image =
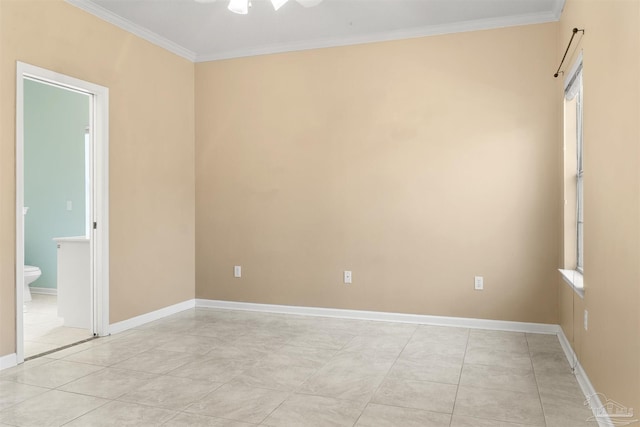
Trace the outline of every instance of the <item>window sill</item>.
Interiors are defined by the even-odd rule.
[[[575,270],[571,270],[559,269],[558,271],[560,272],[564,280],[575,292],[580,298],[584,298],[584,288],[583,275],[579,272]]]

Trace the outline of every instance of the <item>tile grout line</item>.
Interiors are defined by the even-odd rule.
[[[460,386],[462,374],[464,369],[465,362],[467,350],[469,346],[469,342],[471,335],[471,331],[469,328],[467,331],[467,339],[465,344],[465,348],[463,356],[457,383],[456,388],[456,393],[454,399],[454,404],[453,404],[449,426],[453,425],[453,419]]]
[[[531,351],[531,348],[529,344],[529,339],[528,334],[525,333],[525,338],[527,345],[531,362],[531,365],[534,376],[538,398],[542,412],[544,425],[547,426],[546,415],[544,405],[542,401],[539,387],[538,383],[538,379],[535,367],[533,363],[533,355]]]
[[[305,384],[325,366],[339,354],[352,342],[361,335],[355,334],[352,338],[339,349],[327,349],[321,348],[322,350],[326,350],[335,351],[335,352],[324,364],[320,366],[300,384],[292,392],[292,394],[301,394],[309,396],[319,397],[324,398],[329,398],[326,396],[304,393],[305,392],[298,392]],[[333,397],[328,397],[337,400],[351,402],[356,402],[349,400],[344,399],[340,399]],[[361,416],[364,409],[363,409],[358,417],[357,421]],[[311,348],[318,349],[317,347],[302,347],[305,348]],[[277,407],[279,408],[284,402],[284,401]],[[259,424],[261,425],[268,417]],[[293,347],[294,345],[290,345]],[[272,413],[276,411],[274,410]]]
[[[416,325],[414,330],[401,350],[396,357],[393,363],[366,403],[365,404],[360,414],[352,426],[355,427],[364,412],[371,403],[371,401],[375,396],[391,371],[404,351],[415,335],[421,325]]]
[[[114,401],[112,400],[107,400],[106,402],[99,406],[84,413],[79,415],[71,420],[68,421],[60,425],[60,427],[67,425],[86,415],[87,415],[103,407],[112,402]],[[96,396],[92,396],[90,397],[94,397]]]

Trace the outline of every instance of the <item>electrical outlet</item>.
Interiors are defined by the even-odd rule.
[[[347,284],[351,284],[352,282],[352,272],[350,271],[344,271],[344,283]]]
[[[585,308],[584,313],[584,328],[586,332],[588,329],[588,312]]]
[[[242,273],[241,270],[241,266],[234,266],[234,277],[236,278],[240,278]]]
[[[477,290],[483,290],[483,277],[481,276],[475,276],[474,281],[474,289]]]

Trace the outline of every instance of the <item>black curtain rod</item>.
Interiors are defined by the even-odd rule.
[[[564,62],[573,40],[577,32],[582,32],[584,35],[584,29],[573,28],[571,37],[568,44],[563,56],[560,64],[555,74],[554,73],[554,78],[557,78],[560,72],[560,70]]]

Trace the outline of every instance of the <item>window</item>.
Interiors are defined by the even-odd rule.
[[[572,95],[575,91],[576,119],[576,171],[575,169],[576,183],[576,270],[583,273],[583,225],[584,221],[583,216],[583,153],[582,120],[582,70],[580,66],[574,79],[569,88],[568,95]]]
[[[565,182],[565,268],[583,272],[584,256],[584,240],[583,236],[584,216],[584,205],[583,198],[584,194],[583,145],[583,96],[582,73],[582,63],[580,59],[570,73],[565,83],[564,118]]]

